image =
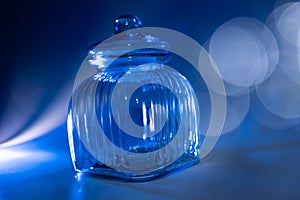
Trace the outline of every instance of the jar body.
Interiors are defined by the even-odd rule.
[[[75,90],[70,103],[68,121],[68,132],[71,155],[75,170],[79,172],[84,172],[135,181],[148,180],[162,176],[171,171],[193,165],[199,162],[200,136],[199,117],[199,108],[196,95],[188,80],[175,70],[161,64],[149,64],[139,67],[119,69],[107,69],[86,80]]]

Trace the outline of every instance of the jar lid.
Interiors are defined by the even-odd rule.
[[[118,17],[115,21],[114,26],[114,35],[105,40],[91,45],[88,49],[88,61],[93,65],[99,65],[99,60],[108,59],[115,59],[119,57],[126,57],[143,56],[145,59],[151,57],[169,57],[169,44],[161,39],[148,34],[142,33],[136,28],[142,28],[142,22],[138,17],[130,15],[123,15]],[[136,29],[136,31],[128,31],[128,30]]]

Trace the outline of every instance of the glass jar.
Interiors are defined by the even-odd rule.
[[[169,44],[156,37],[139,33],[139,28],[143,24],[136,16],[124,15],[116,19],[114,27],[115,36],[92,46],[89,50],[89,54],[84,61],[97,68],[97,73],[83,81],[74,91],[70,102],[68,120],[68,131],[70,150],[75,171],[88,173],[135,181],[141,181],[156,178],[178,169],[194,165],[199,162],[200,137],[199,116],[199,108],[196,95],[188,80],[181,73],[166,65],[171,58],[168,49]],[[126,33],[134,28],[134,32]]]

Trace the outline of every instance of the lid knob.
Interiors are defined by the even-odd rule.
[[[140,19],[138,17],[131,15],[121,15],[115,20],[114,27],[114,33],[117,34],[124,31],[136,28],[142,27],[142,23]]]

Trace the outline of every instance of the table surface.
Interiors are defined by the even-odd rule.
[[[300,193],[300,160],[298,152],[300,152],[300,141],[299,126],[295,126],[288,129],[280,130],[267,129],[257,124],[252,126],[249,118],[234,132],[221,136],[213,151],[197,165],[190,168],[150,182],[131,183],[91,176],[84,174],[74,174],[68,148],[66,126],[62,126],[43,137],[25,144],[5,149],[7,151],[16,152],[16,156],[0,163],[0,199],[130,199],[258,199],[300,199]]]

